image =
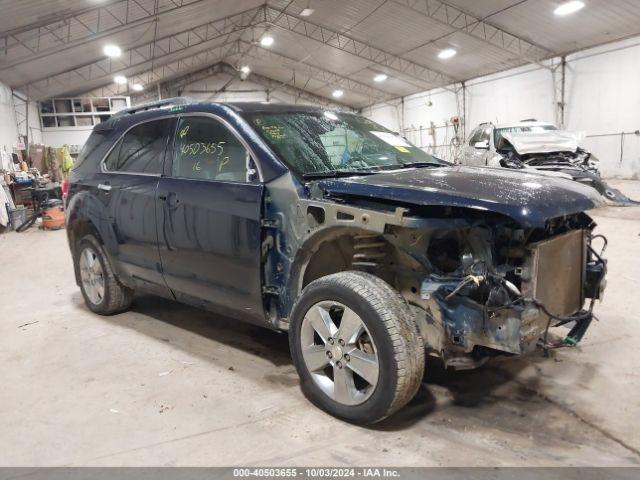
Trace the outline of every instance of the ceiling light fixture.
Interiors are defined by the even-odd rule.
[[[388,76],[386,74],[382,73],[375,75],[374,80],[376,82],[382,82],[386,80],[387,80]]]
[[[121,48],[116,45],[112,44],[108,44],[103,47],[103,53],[108,57],[112,58],[116,58],[121,56],[122,52]]]
[[[335,98],[339,98],[343,96],[345,91],[337,89],[339,90],[335,90],[332,92],[332,96]]]
[[[122,85],[127,83],[127,79],[125,76],[121,75],[118,75],[113,78],[113,79],[116,84]]]
[[[139,92],[144,90],[144,89],[143,85],[139,83],[136,83],[132,85],[132,89],[135,91]]]
[[[265,47],[267,47],[273,45],[274,41],[274,38],[268,35],[264,35],[260,40],[260,44]]]
[[[240,71],[244,74],[249,74],[251,70],[249,66],[245,65],[240,68]]]
[[[580,10],[585,6],[584,2],[577,0],[571,0],[560,5],[554,10],[554,14],[559,16],[563,16],[571,14],[576,12]]]
[[[311,16],[314,12],[315,10],[311,8],[305,8],[300,12],[300,16],[302,16],[306,17]]]
[[[457,54],[456,50],[452,48],[446,48],[448,49],[441,50],[438,54],[438,58],[443,59],[447,59],[451,58]]]

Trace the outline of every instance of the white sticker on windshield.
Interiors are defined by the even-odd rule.
[[[374,135],[390,145],[396,147],[411,147],[411,145],[404,140],[400,135],[396,135],[392,133],[388,132],[374,131],[369,132]]]

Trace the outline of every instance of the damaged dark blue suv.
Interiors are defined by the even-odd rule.
[[[129,109],[96,126],[72,172],[67,208],[67,232],[77,280],[88,307],[98,314],[112,314],[128,309],[136,292],[149,292],[270,328],[289,332],[291,353],[308,398],[335,416],[359,423],[377,422],[404,406],[416,392],[423,376],[426,354],[440,357],[449,368],[473,369],[494,355],[519,355],[542,347],[576,344],[591,323],[593,305],[603,289],[606,264],[595,248],[594,222],[583,212],[600,205],[601,198],[594,189],[571,181],[506,170],[455,166],[433,157],[378,124],[357,115],[299,105],[193,103],[185,99],[173,99]],[[550,326],[572,323],[568,336],[554,343],[547,335]]]

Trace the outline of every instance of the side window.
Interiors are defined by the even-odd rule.
[[[475,142],[489,141],[489,139],[491,131],[491,127],[485,127],[487,128],[479,129],[479,134],[478,138]]]
[[[125,135],[115,146],[105,161],[105,167],[110,171],[151,174],[161,174],[164,160],[168,129],[171,121],[168,119],[142,123],[128,131]]]
[[[227,127],[213,118],[197,117],[184,117],[180,119],[176,133],[172,169],[172,176],[177,177],[194,179],[245,182],[252,180],[253,169],[249,170],[248,165],[250,158],[247,150]]]

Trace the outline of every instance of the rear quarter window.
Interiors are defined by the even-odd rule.
[[[108,138],[111,131],[93,131],[84,145],[78,157],[74,163],[74,170],[80,167],[90,159],[90,163],[98,163],[110,145]]]
[[[105,166],[108,171],[147,174],[162,174],[169,127],[172,120],[164,119],[142,123],[130,129],[111,151],[105,161]]]

